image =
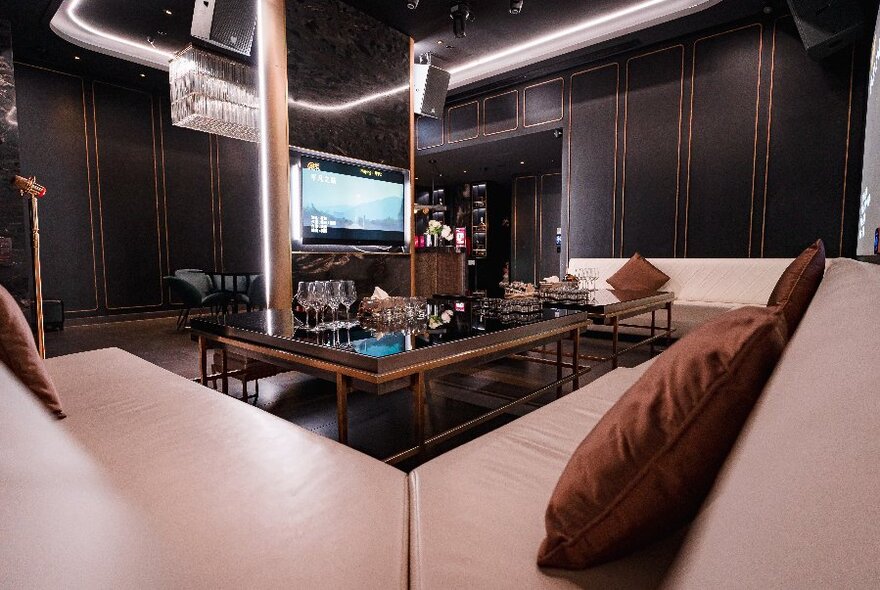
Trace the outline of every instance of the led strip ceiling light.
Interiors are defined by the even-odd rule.
[[[581,22],[569,27],[512,46],[508,48],[451,68],[450,89],[478,82],[483,79],[532,64],[548,58],[580,49],[689,15],[717,5],[722,0],[644,0]],[[64,0],[50,23],[52,30],[72,43],[148,66],[166,70],[172,54],[143,43],[113,34],[83,20],[75,11],[85,0]],[[295,107],[328,112],[343,111],[390,96],[407,91],[408,84],[336,104],[323,104],[300,100],[289,100],[290,104]]]

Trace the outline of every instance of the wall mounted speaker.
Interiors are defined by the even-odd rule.
[[[450,73],[430,64],[414,64],[413,69],[414,101],[414,110],[416,114],[438,119],[442,115],[445,104],[450,78]]]
[[[195,38],[239,54],[250,56],[255,34],[256,18],[256,3],[237,0],[195,0],[194,15],[190,34]]]
[[[799,33],[809,55],[815,59],[822,59],[858,40],[864,32],[864,16],[858,0],[788,0],[788,4],[793,16]]]

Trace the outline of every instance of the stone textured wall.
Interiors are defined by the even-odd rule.
[[[20,174],[19,137],[10,24],[6,21],[0,21],[0,238],[11,238],[13,247],[11,257],[0,261],[0,282],[19,302],[28,318],[32,320],[31,315],[33,280],[31,261],[31,243],[27,201],[20,196],[19,192],[10,186],[9,181],[13,175]]]
[[[375,94],[409,86],[409,38],[338,0],[287,0],[287,15],[290,141],[291,145],[409,169],[409,92],[401,90],[383,98],[363,102],[344,108],[336,108]]]

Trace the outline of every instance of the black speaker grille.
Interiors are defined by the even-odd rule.
[[[255,31],[256,15],[256,2],[240,2],[240,0],[216,0],[212,21],[210,37],[212,41],[239,53],[250,55]]]

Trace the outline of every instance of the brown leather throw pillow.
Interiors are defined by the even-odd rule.
[[[670,277],[661,271],[637,252],[615,273],[607,279],[607,283],[617,290],[634,291],[657,291],[669,281]]]
[[[774,368],[788,339],[784,317],[773,308],[747,307],[725,313],[687,335],[665,352],[605,415],[577,448],[557,483],[545,515],[547,535],[540,548],[537,562],[541,566],[579,570],[625,556],[678,529],[695,515]]]
[[[768,301],[768,306],[779,306],[787,321],[789,330],[793,334],[803,317],[824,276],[826,258],[824,244],[820,239],[801,253],[787,268],[783,273],[774,288]]]
[[[7,290],[0,285],[0,360],[43,404],[49,411],[59,418],[64,418],[58,394],[39,354],[29,325],[17,302]]]

